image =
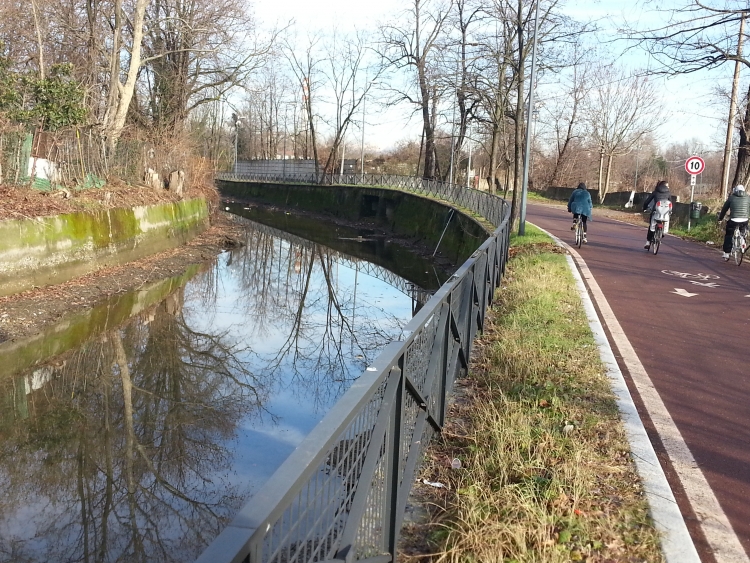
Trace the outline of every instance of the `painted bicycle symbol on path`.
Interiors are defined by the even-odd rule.
[[[662,270],[662,273],[668,275],[680,278],[685,280],[692,284],[715,288],[720,286],[716,283],[708,280],[715,280],[720,279],[720,276],[712,274],[698,273],[695,274],[675,271],[671,270]]]

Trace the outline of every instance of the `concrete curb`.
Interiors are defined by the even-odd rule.
[[[535,226],[553,239],[557,245],[568,250],[570,254],[566,257],[577,286],[593,335],[613,389],[636,467],[641,479],[655,525],[662,538],[662,551],[667,563],[700,563],[700,559],[674,496],[638,413],[603,327],[573,256],[578,254],[569,245],[545,230]],[[578,260],[583,261],[578,255]]]

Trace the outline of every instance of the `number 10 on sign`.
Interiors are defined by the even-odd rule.
[[[696,175],[702,173],[705,167],[705,162],[701,157],[697,156],[692,156],[686,160],[685,168],[688,173],[692,175]]]

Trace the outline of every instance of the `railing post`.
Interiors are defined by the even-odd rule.
[[[396,562],[396,549],[399,532],[395,525],[400,519],[396,517],[398,502],[398,496],[400,488],[401,450],[401,443],[403,436],[403,423],[404,379],[402,369],[394,368],[391,372],[391,377],[399,377],[398,389],[394,398],[388,434],[387,454],[389,463],[387,468],[386,481],[383,533],[384,533],[384,546],[391,555]]]

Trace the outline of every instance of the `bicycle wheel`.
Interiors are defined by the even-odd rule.
[[[736,265],[739,267],[743,259],[743,253],[741,245],[740,237],[738,232],[735,232],[735,236],[733,238],[732,254],[733,254]]]
[[[663,228],[661,225],[657,225],[654,232],[653,239],[651,246],[651,250],[654,255],[658,253],[663,233]]]
[[[577,221],[576,228],[576,244],[578,248],[581,248],[583,241],[583,225],[581,220],[580,219]]]

